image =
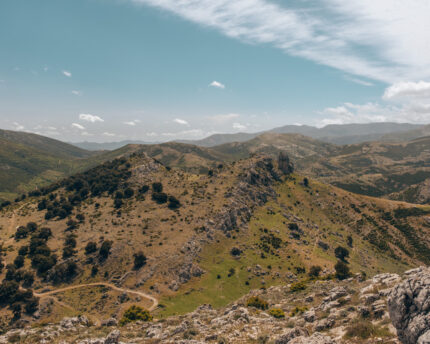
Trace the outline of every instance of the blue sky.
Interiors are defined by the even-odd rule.
[[[238,0],[233,2],[225,0],[2,0],[0,4],[0,128],[26,130],[68,141],[114,141],[128,139],[163,141],[178,138],[200,138],[216,132],[258,131],[287,124],[307,124],[320,126],[333,123],[385,121],[428,123],[430,119],[430,25],[427,20],[430,7],[427,1],[414,0],[404,4],[387,1],[354,0],[347,3],[339,0],[301,1]]]

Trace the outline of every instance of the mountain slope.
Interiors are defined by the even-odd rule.
[[[278,163],[267,157],[256,156],[219,167],[210,175],[197,175],[167,168],[138,151],[126,157],[107,162],[88,171],[71,177],[41,190],[42,195],[25,199],[0,211],[0,233],[4,249],[3,264],[17,262],[17,256],[23,256],[23,269],[37,273],[33,287],[42,296],[47,288],[56,289],[67,286],[102,282],[151,295],[160,301],[161,307],[154,312],[160,316],[184,313],[205,302],[220,307],[256,288],[280,284],[302,278],[312,265],[319,265],[330,274],[337,260],[334,251],[337,246],[347,247],[351,256],[347,259],[353,272],[365,271],[369,275],[387,271],[404,271],[407,267],[430,262],[428,215],[429,208],[357,195],[290,173],[284,156]],[[149,308],[153,302],[145,298],[123,297],[117,291],[101,286],[87,287],[58,292],[52,300],[48,295],[40,300],[42,306],[40,316],[42,320],[60,319],[66,314],[84,313],[96,320],[113,314],[119,317],[133,302]],[[7,317],[12,313],[5,307],[1,313]],[[30,222],[37,224],[25,227]],[[10,272],[8,276],[19,276]]]

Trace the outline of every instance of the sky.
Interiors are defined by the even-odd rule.
[[[89,141],[100,142],[128,140],[165,141],[176,139],[199,139],[215,133],[256,132],[288,124],[314,125],[319,127],[330,124],[384,122],[430,123],[430,1],[423,0],[239,0],[1,0],[0,5],[0,128],[33,132],[69,142]]]

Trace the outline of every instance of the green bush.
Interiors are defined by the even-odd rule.
[[[296,316],[296,315],[304,313],[308,308],[305,306],[297,306],[291,311],[290,316],[292,317]]]
[[[311,278],[318,278],[322,269],[320,266],[311,266],[311,267],[308,274]]]
[[[283,310],[278,308],[274,308],[270,310],[269,309],[269,314],[274,317],[278,319],[283,318],[285,318],[285,314]]]
[[[123,316],[119,323],[120,326],[123,326],[128,323],[140,320],[143,321],[152,321],[153,318],[151,314],[146,310],[141,307],[134,305],[131,306],[131,307],[127,309],[123,315]]]
[[[257,296],[256,296],[248,299],[247,304],[248,307],[254,307],[258,309],[264,310],[268,309],[268,303],[264,300],[260,298]]]
[[[306,289],[307,287],[307,285],[305,281],[299,281],[301,282],[296,282],[291,284],[290,289],[290,291],[295,292],[301,291]]]
[[[383,337],[392,336],[387,328],[382,328],[373,324],[370,320],[359,320],[346,328],[346,332],[344,337],[348,339],[351,338],[355,338],[366,339],[374,337]]]

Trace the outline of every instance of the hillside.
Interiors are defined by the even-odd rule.
[[[42,136],[28,133],[0,130],[0,200],[14,200],[17,196],[50,184],[60,179],[77,172],[82,171],[103,162],[120,156],[136,149],[131,146],[126,146],[115,151],[101,152],[92,152],[80,149],[74,146]]]
[[[19,314],[32,322],[60,320],[64,315],[85,314],[96,322],[111,316],[119,318],[130,305],[137,304],[149,309],[160,304],[153,314],[158,317],[187,313],[205,302],[221,308],[253,289],[303,280],[312,265],[319,265],[328,277],[337,261],[334,250],[339,246],[346,248],[349,256],[344,257],[353,273],[364,272],[368,277],[384,271],[400,272],[412,266],[430,262],[428,216],[430,208],[356,195],[292,173],[285,155],[278,162],[266,157],[257,156],[221,166],[208,175],[197,175],[166,167],[138,151],[128,157],[111,161],[42,189],[42,194],[3,208],[0,213],[0,223],[4,265],[11,264],[3,270],[2,277],[22,283],[34,290],[34,296],[39,299],[38,319]],[[11,318],[13,305],[3,300],[2,320],[6,324]],[[25,307],[34,303],[33,299],[22,296]],[[29,275],[35,278],[29,283]]]

